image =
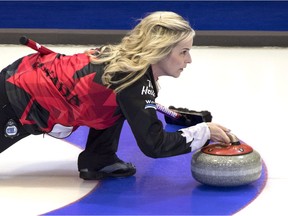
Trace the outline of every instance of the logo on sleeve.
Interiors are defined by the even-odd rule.
[[[146,104],[144,108],[145,109],[150,109],[151,108],[157,110],[157,109],[155,101],[151,100],[145,100]]]
[[[153,88],[153,86],[150,80],[146,80],[148,81],[148,84],[143,86],[142,88],[141,95],[153,95],[151,96],[155,97],[155,92]]]

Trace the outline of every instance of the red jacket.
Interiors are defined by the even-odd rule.
[[[101,78],[104,70],[104,65],[99,65],[91,64],[86,54],[76,54],[71,56],[67,56],[55,53],[47,55],[41,55],[37,53],[22,58],[10,65],[6,75],[6,88],[8,97],[13,108],[16,114],[27,131],[33,134],[50,133],[61,138],[72,131],[79,126],[84,125],[97,129],[103,129],[108,128],[120,121],[127,120],[141,150],[147,155],[153,157],[163,157],[191,152],[190,143],[186,143],[186,139],[177,132],[164,132],[162,123],[158,118],[156,112],[155,99],[157,96],[157,90],[151,68],[149,68],[145,75],[133,84],[117,94],[113,91],[113,88],[108,88],[102,84]]]

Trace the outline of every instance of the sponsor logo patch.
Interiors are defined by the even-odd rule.
[[[150,109],[151,108],[157,110],[157,107],[155,101],[151,100],[146,100],[146,102],[145,100],[146,104],[144,108],[145,109]]]
[[[146,80],[148,81],[148,85],[143,86],[142,88],[141,95],[153,95],[151,96],[155,97],[155,92],[153,88],[153,86],[150,80]]]

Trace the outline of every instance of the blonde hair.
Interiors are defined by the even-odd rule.
[[[143,76],[151,64],[154,64],[166,57],[177,44],[181,41],[194,36],[194,31],[190,26],[188,22],[179,15],[173,12],[158,11],[150,14],[140,21],[140,23],[125,36],[119,44],[115,45],[110,45],[104,46],[93,55],[87,51],[91,58],[91,62],[96,64],[107,63],[102,79],[103,83],[108,86],[117,85],[116,92],[119,92],[133,83]],[[115,79],[115,74],[122,74],[121,78]]]

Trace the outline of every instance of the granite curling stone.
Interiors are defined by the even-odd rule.
[[[255,181],[260,178],[262,171],[262,161],[261,157],[258,152],[254,150],[248,145],[239,140],[234,134],[228,134],[228,135],[232,143],[228,144],[220,144],[222,143],[211,144],[200,149],[193,154],[191,162],[191,169],[192,175],[194,179],[203,184],[214,186],[227,187],[239,186],[249,184]]]

